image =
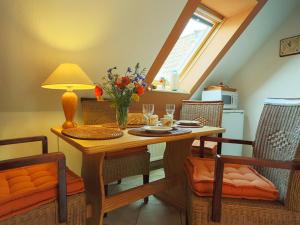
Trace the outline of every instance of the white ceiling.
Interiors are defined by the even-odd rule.
[[[215,84],[221,82],[229,82],[231,78],[237,74],[238,72],[249,59],[254,56],[257,51],[259,51],[260,47],[266,42],[268,38],[285,20],[291,13],[294,10],[299,10],[300,4],[300,0],[269,0],[263,8],[246,29],[235,43],[208,77],[205,81],[199,88],[194,95],[192,99],[201,99],[201,92],[205,86]]]

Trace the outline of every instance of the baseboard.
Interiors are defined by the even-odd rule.
[[[150,170],[154,170],[158,169],[163,168],[163,159],[158,160],[152,161],[150,163]]]

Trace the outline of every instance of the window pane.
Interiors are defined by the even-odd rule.
[[[172,50],[161,68],[155,79],[158,82],[162,77],[171,82],[173,73],[180,74],[191,58],[200,46],[209,32],[213,28],[213,24],[205,20],[201,17],[195,14],[194,14],[187,24]]]

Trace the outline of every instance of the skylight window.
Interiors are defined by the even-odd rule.
[[[210,21],[202,16],[196,13],[194,13],[192,17],[187,24],[184,29],[169,55],[160,69],[154,80],[153,85],[160,89],[172,90],[174,91],[178,89],[178,85],[179,77],[184,71],[186,67],[193,59],[201,48],[203,44],[207,39],[211,32],[214,27],[215,23]]]

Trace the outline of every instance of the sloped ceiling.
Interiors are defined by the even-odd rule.
[[[221,82],[227,83],[232,77],[238,75],[237,73],[248,60],[255,55],[255,54],[259,49],[267,40],[270,35],[275,31],[288,16],[292,11],[297,9],[300,5],[300,0],[269,0],[259,13],[250,24],[235,43],[208,77],[202,84],[195,93],[192,98],[195,99],[201,99],[201,92],[204,88],[206,86],[214,84]]]
[[[257,3],[255,1],[251,0],[225,0],[227,1],[221,0],[201,0],[201,2],[209,8],[217,12],[225,17],[230,17],[235,16],[235,15],[245,11],[250,8],[255,7],[253,6]]]
[[[0,111],[29,111],[60,110],[60,99],[62,91],[41,89],[40,85],[60,63],[69,62],[77,63],[83,68],[93,81],[100,81],[100,75],[104,75],[108,67],[118,65],[121,73],[129,65],[133,65],[137,62],[149,68],[169,34],[185,4],[187,0],[150,0],[128,0],[124,1],[116,0],[86,0],[82,1],[66,0],[45,0],[41,1],[33,0],[0,0],[0,25],[1,29],[0,42],[0,86]],[[77,93],[85,96],[91,95],[91,91],[83,91]]]

